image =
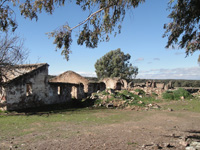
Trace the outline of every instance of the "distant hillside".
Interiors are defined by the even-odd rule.
[[[83,77],[89,80],[91,82],[98,82],[99,81],[97,77]]]

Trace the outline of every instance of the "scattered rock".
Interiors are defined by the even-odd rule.
[[[184,150],[197,150],[195,148],[191,147],[186,147],[186,149]]]
[[[151,143],[153,144],[146,144],[142,145],[142,149],[143,148],[150,146],[153,146],[155,144]]]
[[[113,103],[110,103],[105,106],[108,108],[113,108],[113,106],[114,108]]]
[[[152,104],[148,104],[148,107],[152,107],[153,105]]]
[[[173,109],[169,108],[168,107],[168,111],[175,111]]]
[[[157,104],[155,104],[151,107],[154,109],[160,109],[161,107]]]
[[[183,100],[185,99],[184,96],[181,96],[180,99]]]
[[[112,89],[107,89],[106,92],[109,92],[107,93],[111,94],[116,92]]]
[[[169,143],[164,143],[164,147],[169,148],[176,147],[174,146]]]
[[[138,104],[143,104],[143,102],[141,101],[139,101]]]
[[[163,147],[158,144],[157,144],[151,143],[153,144],[146,144],[142,145],[142,148],[151,147],[151,149],[162,149]]]
[[[188,146],[188,142],[182,139],[181,139],[179,143],[183,146],[185,147]]]

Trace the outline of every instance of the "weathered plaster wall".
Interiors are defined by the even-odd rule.
[[[84,96],[84,91],[83,86],[82,84],[78,84],[62,83],[55,83],[52,82],[48,84],[50,85],[49,89],[49,98],[48,100],[49,104],[58,103],[64,103],[68,101],[70,101],[73,99],[71,98],[82,99]]]
[[[37,107],[41,105],[49,103],[48,102],[48,83],[47,79],[48,73],[48,66],[46,65],[41,68],[34,71],[28,74],[23,75],[23,77],[19,78],[18,79],[11,82],[6,88],[6,93],[7,109],[10,110],[17,109],[21,109],[31,107]],[[32,91],[27,96],[27,84],[31,85]]]
[[[88,87],[89,81],[80,75],[72,71],[68,71],[66,72],[65,72],[58,76],[49,80],[51,82],[56,82],[67,83],[78,84],[82,83],[84,85],[84,89],[85,93],[88,93]]]
[[[156,88],[160,89],[164,89],[165,84],[163,83],[156,83]]]
[[[117,89],[115,90],[127,89],[128,87],[127,81],[123,79],[117,78],[105,78],[101,81],[105,83],[106,87],[106,89]]]
[[[5,88],[4,87],[0,87],[0,110],[7,110],[6,101],[6,95]]]
[[[102,91],[106,89],[106,87],[105,83],[101,82],[99,83],[89,83],[88,90],[88,95],[91,95],[93,93],[99,91],[97,90]]]

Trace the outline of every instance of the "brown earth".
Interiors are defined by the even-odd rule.
[[[171,150],[176,149],[180,150],[185,149],[186,139],[193,140],[200,140],[200,113],[196,113],[185,111],[171,111],[163,110],[141,111],[117,110],[129,115],[129,119],[121,119],[124,121],[119,121],[108,123],[96,123],[94,122],[85,124],[79,123],[53,122],[53,127],[42,131],[35,130],[40,127],[44,125],[39,122],[34,123],[33,128],[25,129],[30,131],[30,133],[23,136],[14,137],[0,141],[0,149],[13,149],[36,150],[124,150],[169,149]],[[95,113],[97,118],[102,117],[102,118],[108,115],[105,111]]]

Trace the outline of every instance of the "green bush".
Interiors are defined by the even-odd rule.
[[[179,88],[179,89],[172,92],[173,91],[166,91],[166,92],[162,94],[162,96],[164,99],[173,100],[179,100],[181,96],[182,97],[183,95],[183,97],[187,99],[187,98],[191,98],[192,96],[189,92],[182,88]]]
[[[110,94],[106,91],[102,91],[101,94],[104,95],[108,95]]]
[[[104,100],[98,99],[96,100],[95,100],[94,104],[101,104],[103,101]]]
[[[135,95],[127,90],[123,90],[120,92],[118,92],[116,96],[119,97],[120,97],[124,100],[130,99],[134,99],[137,97],[135,96],[140,97],[136,95]]]
[[[191,94],[186,90],[182,88],[180,88],[172,93],[174,93],[174,99],[179,100],[182,95],[184,98],[190,98],[191,96]]]
[[[174,96],[173,92],[169,91],[167,91],[162,94],[163,99],[174,100]]]

